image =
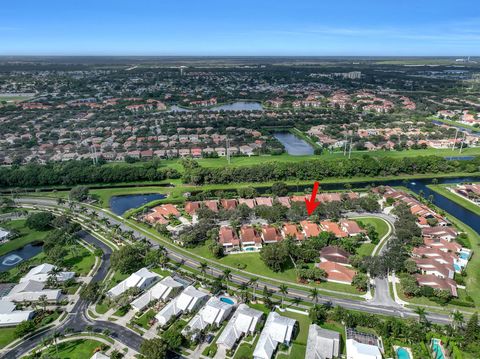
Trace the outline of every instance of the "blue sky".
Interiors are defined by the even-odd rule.
[[[480,55],[480,1],[476,0],[336,0],[289,1],[277,0],[238,1],[188,0],[137,0],[133,1],[117,0],[6,0],[0,5],[0,55],[293,55],[312,56],[359,55],[371,56],[386,55],[451,55],[455,56]]]

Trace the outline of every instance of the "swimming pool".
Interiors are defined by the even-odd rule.
[[[220,297],[220,301],[221,301],[228,304],[233,305],[236,303],[231,299],[226,297]]]
[[[402,347],[398,347],[400,348],[397,348],[396,353],[398,359],[411,359],[411,357],[407,349]]]
[[[433,353],[435,356],[435,358],[433,359],[445,359],[445,357],[443,353],[441,341],[438,339],[434,339],[436,338],[432,339],[432,347]]]
[[[462,250],[459,252],[459,256],[461,259],[468,260],[470,257],[470,251]]]

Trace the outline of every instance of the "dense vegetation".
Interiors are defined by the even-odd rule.
[[[85,160],[81,161],[73,161],[57,163],[52,162],[45,165],[31,164],[24,166],[0,167],[0,187],[30,187],[56,185],[70,185],[100,183],[116,183],[140,181],[156,181],[163,180],[167,178],[179,178],[180,174],[175,169],[167,168],[160,168],[159,161],[153,161],[132,165],[126,164],[104,165],[95,165]]]
[[[251,166],[214,168],[195,167],[187,168],[183,178],[184,182],[197,185],[210,184],[219,184],[239,182],[260,182],[298,179],[303,180],[319,180],[327,178],[334,178],[390,176],[405,174],[409,175],[431,173],[475,172],[480,164],[479,158],[467,161],[449,161],[439,156],[421,156],[413,158],[393,158],[389,157],[377,158],[366,155],[361,158],[347,159],[339,159],[332,161],[313,160],[294,163],[268,163]]]

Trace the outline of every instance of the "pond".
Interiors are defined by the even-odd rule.
[[[166,197],[164,194],[154,193],[148,194],[142,194],[128,195],[112,196],[109,202],[110,209],[117,215],[123,215],[127,211],[131,209],[137,208],[146,204],[152,201],[157,200],[163,199]]]
[[[220,110],[227,111],[262,111],[263,107],[261,103],[257,102],[238,101],[233,103],[217,106],[210,108],[209,111],[222,111]]]
[[[296,156],[305,155],[314,155],[314,148],[308,143],[302,139],[289,132],[275,132],[273,135],[285,148],[288,154]]]
[[[23,261],[31,258],[39,254],[42,250],[42,243],[32,243],[16,250],[10,252],[0,257],[0,272],[4,272],[10,270]]]

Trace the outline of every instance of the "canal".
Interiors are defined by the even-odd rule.
[[[152,201],[158,200],[166,198],[165,194],[153,193],[148,194],[124,195],[116,196],[112,196],[109,202],[109,206],[113,213],[121,216],[127,211],[131,209],[137,208],[146,204]]]
[[[282,131],[283,132],[275,132],[273,135],[285,148],[288,154],[295,156],[308,155],[314,155],[314,148],[308,143],[302,139],[291,133]]]

